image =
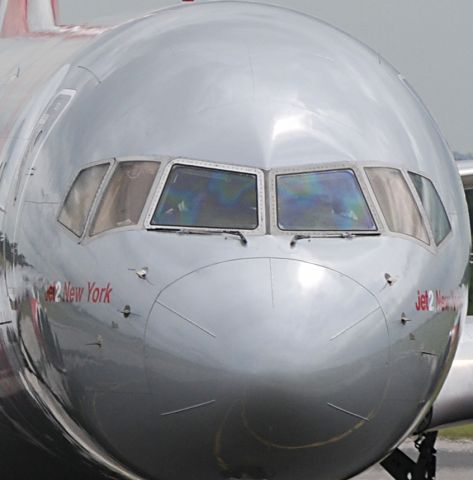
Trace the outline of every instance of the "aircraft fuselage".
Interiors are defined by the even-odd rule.
[[[51,65],[58,68],[15,113],[9,99],[9,128],[4,122],[0,190],[3,241],[2,314],[6,321],[0,326],[0,394],[5,415],[51,449],[43,432],[75,444],[87,457],[126,478],[205,479],[228,477],[345,479],[382,459],[416,428],[429,411],[453,359],[464,317],[470,241],[466,205],[456,166],[436,124],[400,75],[380,57],[348,36],[312,18],[281,8],[227,1],[165,10],[105,33],[76,53],[66,37],[44,52],[44,58],[56,58],[66,50],[75,55]],[[433,195],[426,200],[429,185],[433,185],[446,216],[429,217]],[[122,218],[119,204],[144,193],[141,206]],[[194,180],[183,194],[177,190],[187,177]],[[13,90],[22,73],[3,87]],[[0,59],[11,54],[2,47]],[[208,213],[213,200],[221,203]],[[32,84],[38,70],[31,68]]]

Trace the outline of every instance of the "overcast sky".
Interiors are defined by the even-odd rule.
[[[473,0],[266,0],[266,2],[288,6],[321,18],[349,33],[372,47],[393,64],[408,80],[422,98],[438,122],[453,150],[461,152],[473,152]],[[66,23],[104,23],[107,17],[123,20],[166,6],[182,2],[175,0],[59,0],[61,22]]]

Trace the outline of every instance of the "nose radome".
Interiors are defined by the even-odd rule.
[[[385,318],[376,298],[360,284],[339,272],[317,265],[290,259],[261,258],[237,260],[211,265],[191,273],[170,285],[160,293],[149,317],[146,342],[147,368],[151,386],[164,413],[211,403],[238,401],[246,428],[258,441],[279,448],[299,448],[336,441],[374,419],[380,407],[388,378],[388,338]]]

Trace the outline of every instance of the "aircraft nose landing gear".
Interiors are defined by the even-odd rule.
[[[396,480],[436,480],[436,450],[434,447],[438,432],[423,433],[415,442],[415,446],[419,452],[417,463],[398,448],[388,457],[381,463],[384,469]]]

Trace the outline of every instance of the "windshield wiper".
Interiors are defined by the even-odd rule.
[[[247,239],[243,233],[241,231],[237,230],[225,230],[220,233],[223,233],[239,237],[240,241],[244,247],[245,246],[249,243],[248,242]]]
[[[337,238],[352,239],[358,236],[376,236],[381,234],[378,232],[352,232],[344,231],[337,233],[328,233],[324,235],[322,234],[314,235],[316,234],[297,234],[292,237],[290,244],[291,247],[295,247],[298,241],[301,240],[316,238]]]
[[[200,235],[220,235],[225,234],[234,236],[238,237],[242,245],[245,246],[248,244],[247,238],[245,236],[241,231],[237,230],[194,230],[183,228],[169,228],[163,229],[165,228],[159,229],[160,228],[152,230],[165,231],[181,234]]]

